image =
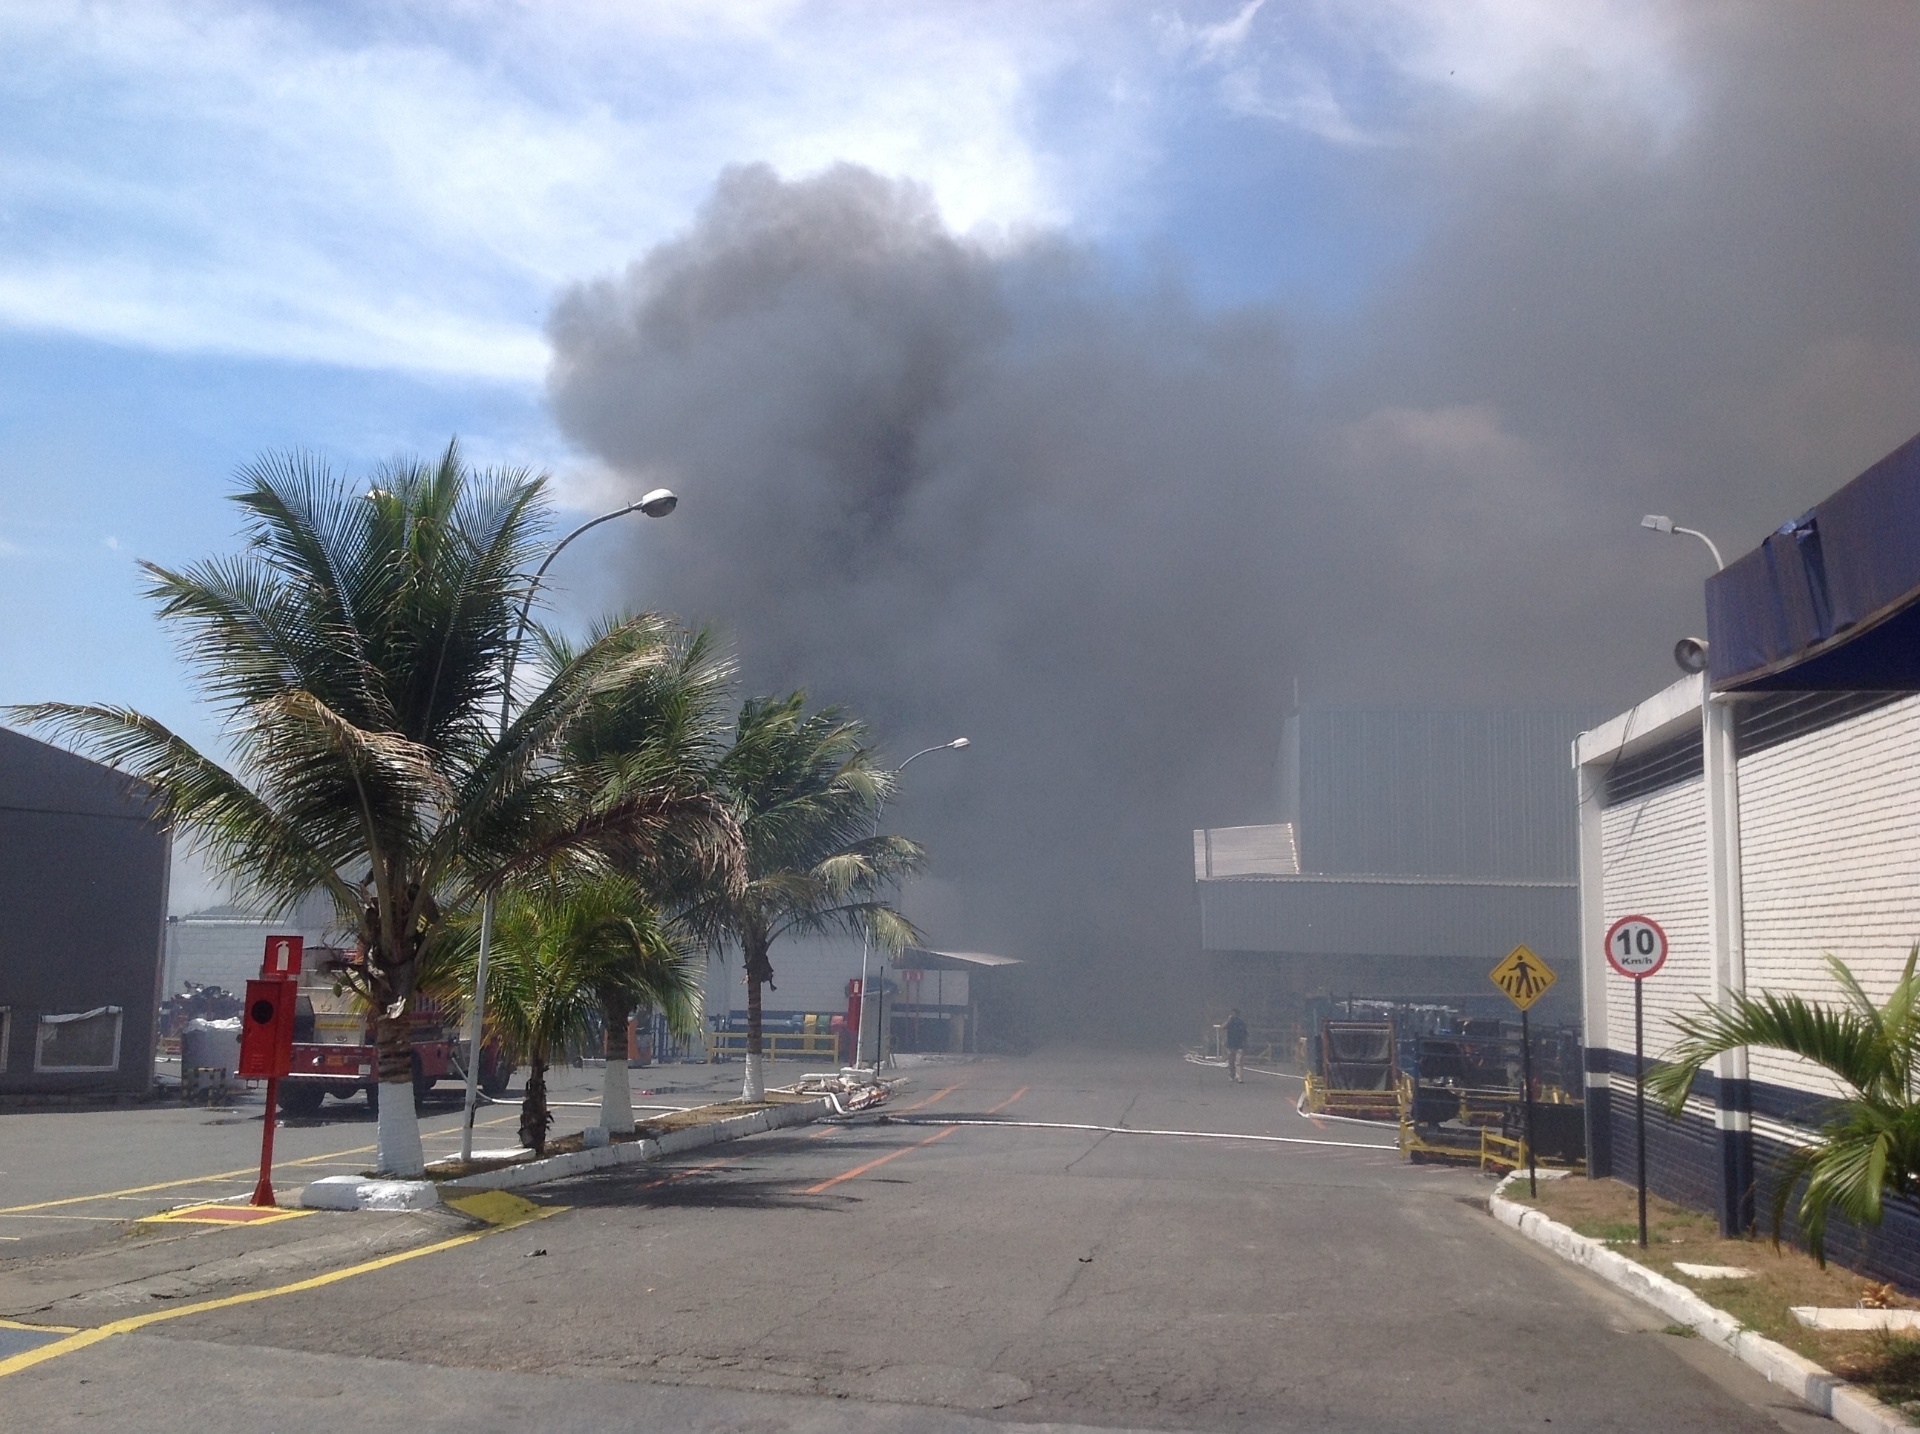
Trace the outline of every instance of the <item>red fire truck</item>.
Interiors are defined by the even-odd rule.
[[[361,1001],[340,981],[353,956],[310,951],[301,975],[289,1076],[280,1081],[279,1102],[288,1115],[314,1115],[328,1094],[344,1100],[365,1092],[369,1105],[377,1109],[379,1095],[378,1062],[372,1019]],[[413,1093],[417,1107],[439,1080],[464,1078],[467,1042],[455,1016],[436,1000],[416,994],[411,1005]],[[495,1039],[482,1044],[479,1085],[488,1096],[504,1092],[515,1068],[512,1058]]]

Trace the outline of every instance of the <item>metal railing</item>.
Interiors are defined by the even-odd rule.
[[[838,1061],[839,1035],[832,1032],[807,1032],[795,1033],[765,1032],[762,1036],[763,1057],[767,1059],[797,1059]],[[707,1033],[709,1060],[746,1056],[748,1035],[744,1032],[723,1031]]]

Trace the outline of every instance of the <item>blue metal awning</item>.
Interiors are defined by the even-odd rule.
[[[1920,691],[1920,435],[1916,435],[1800,518],[1781,527],[1755,549],[1706,583],[1710,679],[1714,690],[1775,691],[1801,690]]]

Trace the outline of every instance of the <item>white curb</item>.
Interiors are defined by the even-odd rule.
[[[1648,1304],[1714,1342],[1843,1427],[1858,1434],[1912,1434],[1914,1427],[1898,1411],[1811,1361],[1741,1325],[1685,1287],[1552,1220],[1539,1211],[1503,1198],[1498,1188],[1488,1201],[1491,1214],[1528,1238]]]
[[[305,1186],[300,1202],[308,1208],[339,1210],[366,1209],[421,1209],[437,1204],[442,1193],[518,1189],[607,1169],[645,1163],[683,1151],[726,1142],[780,1128],[810,1123],[833,1110],[828,1100],[822,1099],[787,1103],[673,1131],[658,1137],[614,1144],[528,1161],[443,1182],[376,1180],[350,1176],[328,1177]]]
[[[330,1176],[311,1183],[301,1193],[300,1204],[308,1209],[401,1211],[431,1208],[439,1203],[438,1191],[432,1181],[372,1179],[354,1176]]]

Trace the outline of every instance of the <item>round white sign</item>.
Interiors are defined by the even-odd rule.
[[[1617,972],[1631,979],[1643,979],[1656,973],[1668,957],[1667,935],[1657,922],[1640,914],[1619,918],[1608,930],[1605,942],[1607,959]]]

